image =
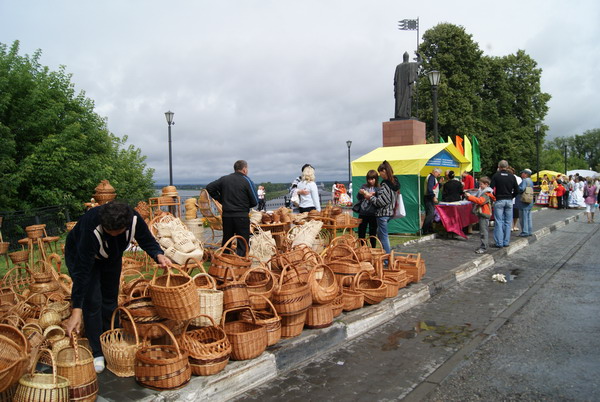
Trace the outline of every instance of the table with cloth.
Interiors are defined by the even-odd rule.
[[[473,206],[474,204],[468,201],[459,201],[461,202],[443,203],[444,202],[435,205],[435,209],[445,230],[450,233],[454,233],[466,239],[467,237],[462,229],[472,224],[477,223],[479,219],[476,215],[472,213]]]

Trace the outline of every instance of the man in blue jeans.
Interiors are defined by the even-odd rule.
[[[494,217],[495,221],[494,232],[495,248],[509,247],[513,215],[513,199],[518,193],[518,185],[515,176],[506,169],[509,167],[507,160],[501,160],[498,164],[498,170],[492,177],[490,186],[494,189],[494,193],[496,200],[494,207]]]

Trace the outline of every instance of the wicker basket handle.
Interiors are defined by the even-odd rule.
[[[178,356],[181,357],[182,355],[179,345],[174,335],[169,328],[164,325],[161,323],[152,323],[148,328],[143,340],[144,342],[145,343],[149,341],[147,337],[148,334],[151,333],[151,329],[154,327],[158,327],[160,328],[169,336],[173,343],[177,351]]]
[[[196,267],[192,267],[191,269],[188,268],[188,264],[189,264],[191,260],[193,264],[194,264],[202,270],[204,258],[202,261],[201,261],[194,257],[191,257],[186,260],[183,268],[182,269],[185,273],[189,275],[193,270]]]
[[[283,285],[283,280],[285,276],[285,274],[288,270],[290,268],[294,269],[299,278],[300,278],[300,274],[295,266],[289,263],[289,261],[284,255],[283,258],[285,262],[280,275],[279,274],[278,286],[278,290],[279,288],[280,290]]]
[[[265,272],[267,276],[271,276],[272,278],[272,272],[265,265],[261,263],[261,265],[249,269],[244,273],[240,279],[240,281],[241,281],[245,283],[247,278],[250,274],[251,273],[257,271],[263,271]]]
[[[261,294],[250,294],[249,296],[250,300],[252,297],[259,297],[265,300],[270,307],[272,312],[274,313],[275,318],[279,318],[280,317],[277,312],[274,306],[270,300],[270,299]]]
[[[148,296],[148,286],[144,287],[143,291],[141,291],[139,287],[135,287],[137,283],[141,283],[147,280],[143,278],[139,278],[134,281],[134,282],[128,295],[128,299],[130,300],[143,297]],[[141,292],[140,291],[142,292],[136,297],[133,295],[137,292]]]
[[[75,361],[78,365],[80,361],[79,351],[78,340],[78,338],[76,334],[75,331],[71,331],[70,337],[70,341],[72,346],[74,350]]]
[[[256,323],[256,317],[253,309],[249,307],[240,307],[238,308],[228,309],[223,312],[221,320],[221,327],[224,328],[225,326],[225,319],[228,312],[234,311],[245,310],[249,310],[252,316],[253,322],[255,325]]]
[[[231,247],[233,240],[241,239],[244,243],[246,247],[245,250],[246,250],[246,254],[244,257],[248,256],[249,249],[248,244],[245,238],[239,235],[234,235],[220,248],[223,249],[229,249],[233,251]],[[216,251],[219,252],[220,249]]]
[[[369,279],[370,277],[370,275],[368,271],[366,270],[360,270],[355,276],[353,283],[353,285],[355,289],[359,289],[360,279],[366,274]]]
[[[229,282],[228,279],[229,279],[228,272],[232,273],[231,274],[231,278],[232,278],[231,282],[237,282],[238,280],[238,279],[235,275],[235,273],[231,267],[226,267],[225,274],[223,280],[224,283],[228,283]]]
[[[53,384],[56,388],[57,382],[57,369],[55,357],[51,350],[50,350],[46,348],[41,348],[38,352],[35,360],[35,364],[32,364],[31,370],[30,372],[32,376],[35,372],[35,368],[36,370],[37,363],[43,354],[46,353],[50,356],[52,371],[53,380]]]
[[[383,249],[383,246],[381,242],[378,237],[374,236],[369,236],[369,241],[372,238],[374,238],[378,244],[380,249]]]
[[[195,284],[195,279],[199,277],[205,277],[207,278],[209,283],[212,285],[212,289],[215,290],[217,289],[217,285],[215,280],[210,274],[206,273],[202,272],[204,273],[199,273],[195,275],[192,279],[192,280]]]
[[[217,327],[217,325],[213,317],[209,315],[204,314],[200,314],[197,316],[193,318],[196,319],[202,317],[208,318],[212,324],[213,327]],[[181,336],[185,336],[186,333],[188,328],[191,321],[192,320],[186,320],[183,328],[181,332]]]
[[[114,327],[114,323],[117,311],[123,311],[128,317],[134,330],[135,337],[136,341],[136,346],[140,345],[139,335],[135,321],[131,314],[126,307],[118,306],[113,312],[111,319],[111,330],[112,332],[115,328]]]

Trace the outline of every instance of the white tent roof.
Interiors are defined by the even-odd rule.
[[[571,170],[567,171],[567,175],[574,175],[578,173],[580,175],[578,176],[589,177],[595,177],[599,175],[600,175],[599,173],[591,170],[575,169],[577,170]]]

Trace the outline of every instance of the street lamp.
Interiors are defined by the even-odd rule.
[[[164,113],[168,124],[168,133],[169,155],[169,185],[171,186],[173,185],[172,164],[172,156],[171,135],[171,127],[174,123],[173,120],[174,112],[169,111]]]
[[[441,76],[441,72],[433,70],[435,71],[429,71],[428,75],[429,81],[431,85],[432,90],[433,104],[433,114],[434,136],[434,142],[437,143],[439,142],[438,134],[437,109],[438,108],[437,101],[437,90]]]
[[[541,126],[541,123],[536,123],[535,125],[536,143],[537,163],[536,161],[537,179],[537,184],[541,183],[540,182],[540,173],[539,175],[540,169],[539,163],[540,159],[540,147],[539,134]]]
[[[346,142],[348,149],[348,174],[349,188],[352,181],[351,180],[351,153],[350,153],[352,142],[351,140],[346,141]]]
[[[564,147],[564,161],[565,175],[566,175],[568,170],[567,169],[567,145],[565,142]]]

